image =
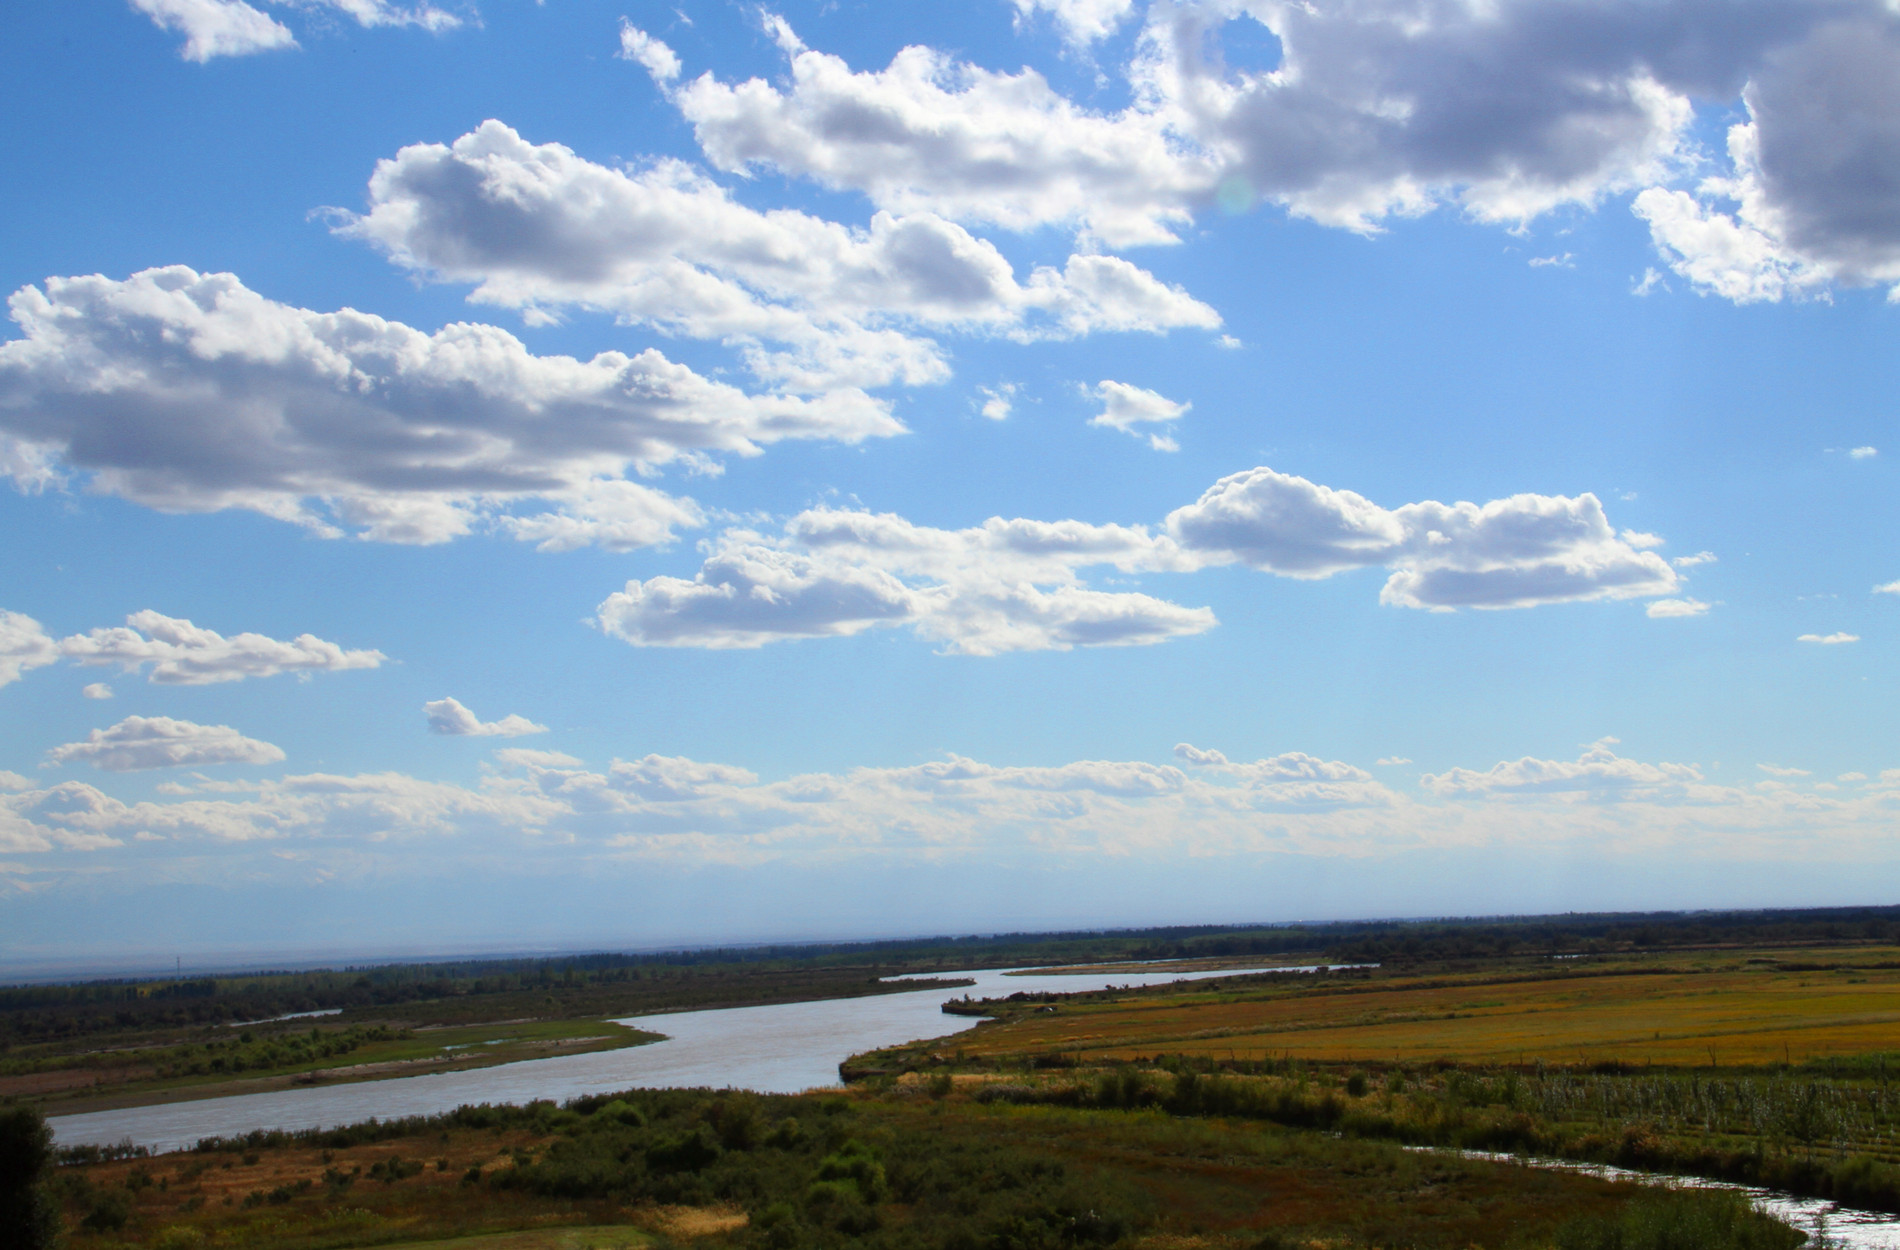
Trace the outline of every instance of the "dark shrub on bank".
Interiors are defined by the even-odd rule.
[[[24,1106],[0,1107],[0,1244],[15,1250],[39,1250],[59,1244],[61,1229],[58,1207],[48,1192],[46,1182],[55,1158],[51,1131],[38,1109]]]

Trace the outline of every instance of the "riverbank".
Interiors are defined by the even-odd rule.
[[[105,1094],[70,1091],[38,1100],[47,1113],[66,1116],[331,1085],[382,1081],[449,1072],[462,1072],[565,1055],[591,1054],[662,1041],[663,1034],[632,1028],[613,1021],[509,1021],[467,1028],[418,1030],[376,1050],[398,1053],[334,1066],[308,1065],[259,1077],[202,1077],[124,1085]],[[0,1097],[11,1096],[5,1080],[0,1080]]]

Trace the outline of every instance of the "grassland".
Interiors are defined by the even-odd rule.
[[[1228,1116],[1416,1145],[1515,1151],[1758,1183],[1900,1212],[1900,948],[1860,944],[1615,954],[1588,960],[1494,959],[1341,971],[1319,976],[1261,976],[1161,988],[990,1002],[991,1020],[962,1035],[853,1058],[846,1071],[874,1083],[895,1080],[1027,1104],[1153,1109],[1186,1116]]]
[[[1445,1059],[1467,1064],[1595,1066],[1610,1063],[1714,1068],[1795,1064],[1900,1048],[1900,947],[1866,947],[1623,955],[1591,960],[1518,960],[1463,969],[1383,970],[1309,978],[1281,977],[1200,985],[1184,991],[1093,995],[1065,1002],[1052,1014],[1002,1007],[999,1021],[955,1041],[971,1057],[1060,1052],[1084,1060],[1116,1061],[1167,1053],[1251,1060],[1294,1058],[1333,1063],[1415,1064]]]

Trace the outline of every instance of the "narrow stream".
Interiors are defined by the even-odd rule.
[[[1799,1229],[1813,1239],[1826,1238],[1818,1244],[1848,1250],[1900,1250],[1900,1215],[1848,1207],[1826,1199],[1800,1197],[1781,1191],[1695,1177],[1643,1172],[1610,1166],[1479,1151],[1447,1151],[1464,1158],[1505,1163],[1650,1185],[1690,1189],[1716,1189],[1743,1193],[1759,1209]],[[1818,1250],[1817,1240],[1811,1240],[1804,1250]],[[1433,1153],[1436,1148],[1418,1148]]]

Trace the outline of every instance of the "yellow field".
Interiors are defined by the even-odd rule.
[[[955,1041],[970,1056],[1060,1051],[1082,1058],[1122,1059],[1176,1053],[1252,1059],[1288,1057],[1338,1061],[1417,1062],[1442,1058],[1484,1063],[1755,1065],[1900,1049],[1900,950],[1862,949],[1809,951],[1741,952],[1701,958],[1622,959],[1601,969],[1549,963],[1511,973],[1425,978],[1396,976],[1249,991],[1219,990],[1062,1006],[1059,1011],[990,1024]],[[1789,962],[1837,965],[1822,971],[1788,971]]]

